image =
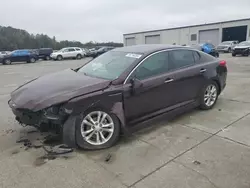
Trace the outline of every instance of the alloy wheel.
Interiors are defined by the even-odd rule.
[[[85,141],[90,144],[95,146],[102,145],[106,143],[110,140],[113,135],[114,131],[114,123],[110,115],[105,112],[101,111],[94,111],[90,113],[89,113],[83,120],[81,124],[81,134]]]
[[[207,106],[209,107],[213,105],[216,101],[217,97],[217,89],[215,85],[211,84],[212,85],[208,85],[205,91],[204,97],[204,101]]]
[[[34,63],[35,61],[34,57],[33,59],[32,57],[30,60],[31,63]]]
[[[8,59],[7,58],[4,62],[5,64],[10,65],[11,63],[12,62]]]

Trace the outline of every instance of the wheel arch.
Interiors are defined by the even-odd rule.
[[[74,109],[72,113],[66,121],[63,126],[63,140],[64,144],[66,144],[72,147],[77,147],[76,140],[76,124],[79,118],[78,118],[82,113],[93,110],[97,109],[101,109],[116,116],[118,121],[119,121],[121,130],[123,134],[128,134],[128,130],[126,126],[126,121],[124,112],[123,103],[122,93],[118,93],[114,94],[108,94],[103,97],[104,96],[95,96],[91,97],[87,96],[81,96],[71,100],[65,107],[66,108],[72,108],[74,105]]]
[[[221,85],[218,79],[214,78],[211,80],[213,81],[217,84],[218,88],[218,94],[222,93],[221,92]]]

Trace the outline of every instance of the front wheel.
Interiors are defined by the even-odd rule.
[[[36,62],[36,59],[34,58],[30,58],[29,62],[34,63]]]
[[[63,58],[61,55],[58,55],[57,58],[57,60],[61,61]]]
[[[102,110],[89,110],[89,111],[83,114],[76,126],[76,140],[77,144],[80,148],[93,150],[96,149],[101,149],[108,148],[112,146],[116,143],[119,138],[120,134],[120,123],[118,119],[115,115],[108,112],[106,112]]]
[[[232,49],[230,47],[228,50],[228,53],[232,53]]]
[[[213,81],[211,82],[204,87],[200,98],[200,107],[201,109],[206,110],[213,108],[213,107],[216,103],[218,98],[219,93],[218,84],[217,86],[216,82]]]

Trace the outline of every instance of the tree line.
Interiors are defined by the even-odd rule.
[[[93,48],[97,46],[105,46],[122,47],[123,45],[122,43],[108,42],[104,43],[100,43],[89,41],[91,42],[86,43],[82,43],[78,41],[71,41],[65,40],[61,41],[57,41],[55,37],[51,38],[47,35],[43,34],[36,34],[36,35],[28,33],[27,31],[10,27],[4,27],[0,26],[0,51],[10,51],[18,49],[29,49],[48,48],[52,48],[56,50],[66,47],[74,46],[75,47],[89,48]]]

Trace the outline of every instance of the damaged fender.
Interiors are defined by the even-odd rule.
[[[121,92],[107,91],[99,91],[90,94],[81,96],[73,99],[68,102],[64,107],[67,110],[72,112],[67,120],[63,126],[63,138],[64,144],[66,144],[71,147],[75,147],[77,146],[76,141],[76,127],[77,123],[80,123],[81,115],[88,110],[98,108],[103,109],[108,112],[112,113],[116,115],[120,122],[121,128],[124,134],[129,134],[129,132],[127,128],[126,127],[126,122],[124,113],[123,102],[123,97]]]

